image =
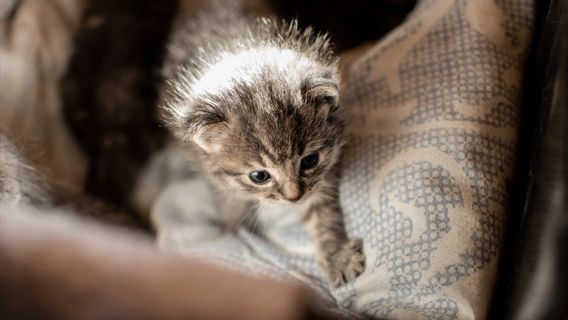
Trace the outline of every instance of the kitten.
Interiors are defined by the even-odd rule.
[[[0,131],[0,203],[11,205],[28,205],[41,206],[55,202],[54,190],[43,176],[31,165],[26,161],[19,151],[15,144],[4,134]]]
[[[327,36],[317,35],[310,29],[300,31],[295,21],[290,24],[279,24],[265,18],[257,19],[241,13],[238,5],[228,2],[217,2],[192,17],[183,17],[174,28],[163,70],[165,79],[161,107],[168,125],[175,137],[186,144],[196,159],[204,176],[225,193],[265,203],[283,205],[296,204],[302,209],[312,228],[320,265],[335,286],[354,279],[364,270],[364,258],[361,239],[349,239],[346,233],[338,197],[337,164],[344,141],[344,121],[339,105],[339,79],[337,61],[332,52]]]
[[[118,209],[103,201],[83,193],[67,190],[53,184],[50,179],[36,168],[24,156],[17,145],[7,135],[0,131],[0,207],[22,207],[45,209],[59,209],[70,211],[79,215],[93,218],[107,224],[122,226],[142,230],[146,229],[144,223],[129,213]]]

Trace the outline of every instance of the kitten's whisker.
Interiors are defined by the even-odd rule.
[[[246,222],[249,217],[255,213],[254,207],[252,206],[250,206],[245,213],[244,213],[235,226],[235,230],[236,229],[240,228],[242,224]]]
[[[256,228],[260,225],[261,227],[265,225],[266,225],[264,221],[262,221],[266,219],[267,209],[266,211],[267,206],[265,202],[261,201],[260,200],[257,204],[257,213],[254,229],[253,227],[253,232],[256,232]]]

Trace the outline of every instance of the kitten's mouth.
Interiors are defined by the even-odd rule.
[[[302,198],[295,200],[291,200],[287,199],[285,200],[288,205],[292,206],[301,204],[303,202],[304,198],[302,196]]]
[[[308,201],[308,200],[314,193],[314,189],[312,189],[304,192],[299,198],[294,200],[295,201],[290,200],[286,200],[289,204],[290,205],[301,205]]]
[[[296,206],[301,205],[308,201],[308,200],[314,193],[316,189],[317,188],[312,188],[309,190],[305,190],[300,194],[293,198],[280,197],[276,197],[268,198],[268,202],[276,205],[283,206]]]
[[[291,199],[283,199],[286,201],[292,204],[297,204],[301,202],[304,198],[305,195],[303,194],[295,198]]]
[[[292,207],[293,206],[297,206],[303,204],[309,197],[308,193],[306,193],[297,199],[292,200],[284,198],[278,199],[268,200],[271,202],[277,205],[282,206],[288,206]]]

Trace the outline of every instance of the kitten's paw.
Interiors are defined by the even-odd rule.
[[[362,251],[363,248],[361,239],[353,239],[344,243],[339,251],[333,254],[328,260],[327,266],[324,266],[331,281],[336,287],[346,283],[354,279],[365,270],[365,256]]]

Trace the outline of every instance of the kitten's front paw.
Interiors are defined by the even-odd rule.
[[[361,239],[353,239],[344,243],[339,251],[335,252],[332,256],[328,257],[327,262],[324,268],[333,285],[337,287],[354,279],[365,270],[365,256],[362,251],[363,248]]]

